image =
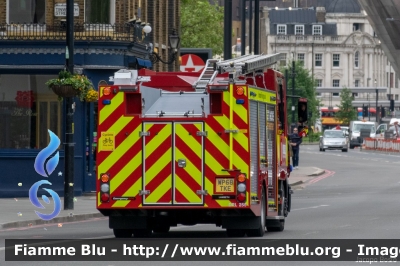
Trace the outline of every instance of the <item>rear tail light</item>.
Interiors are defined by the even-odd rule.
[[[100,198],[102,202],[109,202],[110,198],[110,177],[108,173],[103,173],[102,175],[101,173],[100,184],[100,191],[101,195]]]
[[[237,195],[237,200],[241,202],[244,202],[246,199],[246,181],[247,179],[246,174],[242,173],[240,173],[237,177],[237,190],[238,194]]]

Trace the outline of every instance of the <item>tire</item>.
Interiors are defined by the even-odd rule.
[[[354,149],[354,146],[352,145],[350,145],[350,149]]]
[[[267,227],[267,230],[270,232],[275,232],[282,231],[284,230],[285,222],[286,221],[282,220],[279,222],[279,226],[275,227]]]
[[[261,212],[259,217],[260,221],[260,225],[259,228],[255,229],[251,229],[247,230],[247,235],[250,237],[260,237],[264,236],[266,225],[266,204],[264,187],[262,187],[261,194]]]
[[[114,235],[117,238],[131,238],[133,233],[133,231],[129,229],[113,229]]]
[[[244,237],[246,233],[246,231],[242,229],[228,229],[226,230],[228,237]]]
[[[325,149],[322,149],[322,152],[325,152]]]
[[[134,231],[133,229],[133,234],[135,238],[146,238],[151,236],[152,232],[152,230],[148,229],[135,229]]]
[[[322,150],[321,146],[319,149],[320,153]]]
[[[154,233],[168,233],[170,230],[170,226],[168,225],[158,225],[154,227],[153,230]]]
[[[348,152],[348,149],[342,149],[342,152]]]

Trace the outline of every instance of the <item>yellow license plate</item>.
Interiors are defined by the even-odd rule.
[[[234,178],[216,178],[215,191],[215,193],[235,193]]]

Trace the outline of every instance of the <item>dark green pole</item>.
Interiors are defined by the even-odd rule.
[[[74,124],[73,117],[74,111],[73,106],[74,102],[72,97],[66,97],[66,104],[65,108],[66,112],[65,140],[65,167],[64,174],[65,172],[64,181],[64,210],[74,210],[74,204],[73,200],[74,196],[74,161],[73,122]],[[67,0],[67,17],[66,21],[67,25],[66,43],[67,41],[66,56],[66,62],[67,68],[72,75],[74,72],[74,5],[74,0]]]

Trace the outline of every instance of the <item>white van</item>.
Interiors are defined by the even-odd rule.
[[[362,144],[362,140],[360,137],[360,130],[363,129],[369,129],[371,133],[370,134],[370,138],[375,138],[376,132],[376,124],[375,122],[367,121],[351,121],[350,124],[349,131],[350,149],[352,149],[357,146],[359,146]]]

